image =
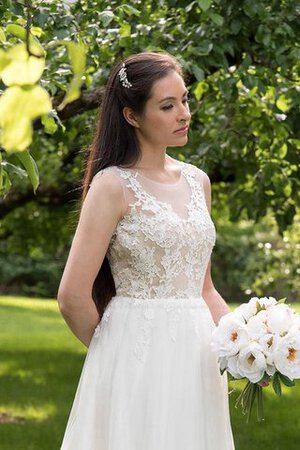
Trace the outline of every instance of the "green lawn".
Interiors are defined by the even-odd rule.
[[[0,423],[0,450],[58,450],[60,445],[86,352],[86,348],[76,338],[67,327],[59,312],[56,301],[1,296],[0,301],[0,346],[1,350],[0,369],[0,413],[6,413],[14,417],[24,418],[8,423]],[[265,421],[261,423],[256,423],[254,414],[249,425],[240,411],[234,408],[234,401],[246,381],[230,382],[230,388],[235,390],[230,396],[231,419],[237,450],[295,450],[299,448],[300,436],[300,384],[293,388],[284,388],[284,396],[279,399],[270,387],[264,389]]]

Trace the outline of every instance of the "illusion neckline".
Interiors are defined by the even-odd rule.
[[[143,178],[152,183],[165,186],[171,187],[176,186],[180,184],[183,178],[183,166],[179,160],[178,162],[181,166],[180,175],[179,179],[174,183],[159,182],[141,174],[140,172],[134,169],[127,168],[124,170],[128,170],[136,176],[137,175],[142,178]]]

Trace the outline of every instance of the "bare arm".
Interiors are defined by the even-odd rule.
[[[217,325],[222,316],[230,312],[230,308],[222,297],[218,292],[214,286],[211,275],[211,262],[209,262],[206,272],[204,282],[203,289],[202,293],[203,297],[208,305],[214,321]],[[209,212],[211,211],[211,185],[210,180],[207,174],[203,173],[204,181],[204,188],[206,201]]]
[[[92,286],[104,259],[111,237],[118,223],[125,211],[125,203],[123,189],[115,174],[108,171],[95,176],[83,203],[79,220],[60,284],[57,296],[60,311],[71,330],[84,345],[89,346],[95,328],[99,322],[99,315],[92,297]]]

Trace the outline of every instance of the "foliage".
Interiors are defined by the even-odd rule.
[[[299,6],[290,0],[242,0],[237,4],[234,0],[196,1],[183,0],[127,1],[80,0],[76,1],[41,0],[33,2],[31,14],[31,32],[27,35],[31,52],[41,54],[38,62],[31,56],[24,60],[25,30],[28,20],[25,1],[4,0],[0,6],[0,37],[2,48],[0,52],[0,72],[2,77],[0,107],[10,89],[34,99],[34,92],[43,93],[51,99],[51,109],[47,115],[39,109],[43,102],[27,102],[23,112],[18,108],[10,109],[6,120],[2,119],[1,143],[9,135],[9,153],[0,148],[0,174],[2,194],[8,193],[0,202],[0,239],[9,241],[6,248],[10,248],[13,234],[20,246],[13,251],[42,253],[51,260],[58,258],[51,242],[56,241],[58,247],[67,250],[75,224],[85,151],[94,129],[95,111],[101,103],[103,88],[112,65],[126,55],[145,50],[165,50],[178,57],[183,64],[190,93],[193,119],[189,145],[183,149],[169,149],[170,155],[199,166],[208,172],[215,187],[213,210],[220,210],[220,197],[230,206],[230,218],[233,222],[248,219],[257,222],[268,213],[275,217],[280,234],[292,224],[300,201],[299,193],[300,181],[299,173],[300,161],[299,112],[300,49],[297,37],[300,31]],[[19,64],[34,64],[35,68],[26,72],[26,85],[22,84],[25,72],[9,70]],[[35,220],[39,229],[47,230],[47,237],[33,234]],[[20,124],[20,117],[25,121],[20,128],[22,133],[14,133],[16,123]],[[22,143],[19,151],[10,153],[17,141]],[[40,215],[31,219],[32,203]],[[35,131],[31,137],[31,125]],[[58,225],[52,225],[55,217]]]
[[[224,206],[222,217],[214,220],[218,223],[217,230],[217,241],[212,260],[212,269],[214,282],[218,290],[228,302],[245,302],[252,296],[272,296],[278,299],[287,296],[287,302],[299,302],[300,298],[300,216],[297,215],[294,224],[290,229],[285,231],[283,237],[279,235],[275,221],[269,213],[258,225],[251,221],[241,221],[233,225],[228,219],[228,207]]]

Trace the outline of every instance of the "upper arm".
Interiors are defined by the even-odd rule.
[[[211,184],[209,176],[203,171],[201,171],[202,177],[202,182],[205,198],[206,203],[209,214],[211,211]],[[211,272],[211,261],[209,261],[206,271],[205,278],[204,277],[203,291],[202,291],[204,294],[210,290],[215,289],[212,279]]]
[[[92,295],[92,289],[94,281],[101,266],[108,248],[113,233],[125,210],[125,202],[123,188],[117,176],[111,172],[99,172],[93,179],[82,206],[76,231],[72,241],[71,247],[60,284],[58,294],[58,300],[65,305],[70,304],[75,301]]]
[[[211,212],[211,183],[208,175],[203,171],[202,172],[202,176],[204,193],[207,206],[209,212]]]

